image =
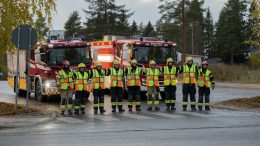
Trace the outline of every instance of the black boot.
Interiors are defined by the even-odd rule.
[[[115,113],[116,111],[116,106],[112,106],[112,112]]]
[[[71,110],[68,110],[68,114],[70,115],[74,115],[73,114]]]
[[[150,105],[147,109],[148,111],[152,111],[152,107]]]
[[[75,115],[79,115],[79,109],[75,109],[74,113]]]
[[[140,105],[136,105],[136,111],[141,111],[141,109]]]
[[[198,106],[199,111],[202,111],[202,106]]]
[[[205,110],[209,111],[210,109],[210,107],[209,106],[205,106]]]
[[[187,105],[183,105],[183,111],[187,111]]]
[[[106,112],[104,109],[104,107],[100,107],[100,113],[102,114]]]
[[[171,106],[171,111],[175,111],[176,109],[174,104],[172,105]]]
[[[170,111],[170,107],[171,106],[167,105],[166,111]]]
[[[94,108],[94,114],[98,114],[98,108]]]
[[[191,109],[192,111],[196,111],[197,110],[195,106],[196,105],[191,105]]]
[[[85,109],[81,109],[81,114],[84,115],[85,115]]]
[[[157,106],[155,106],[155,110],[158,111],[161,109]]]
[[[64,115],[64,111],[61,111],[61,115]]]
[[[132,112],[132,105],[128,105],[128,108],[129,112]]]
[[[118,108],[119,112],[125,112],[125,108],[124,110],[122,105],[118,105]]]

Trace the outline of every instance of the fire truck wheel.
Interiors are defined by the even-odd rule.
[[[147,96],[146,93],[148,92],[144,91],[141,91],[140,96],[140,97],[142,101],[146,101],[147,100]]]
[[[46,97],[47,96],[42,95],[41,89],[41,85],[39,81],[37,79],[35,86],[36,84],[35,89],[35,98],[40,101],[45,101]]]

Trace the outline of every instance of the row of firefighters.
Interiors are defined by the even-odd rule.
[[[101,114],[105,112],[104,108],[105,76],[110,76],[111,81],[110,85],[111,89],[111,98],[112,112],[116,112],[116,108],[120,112],[124,112],[123,103],[123,87],[125,78],[126,76],[126,84],[128,91],[128,108],[131,113],[134,105],[137,111],[141,111],[140,92],[140,88],[141,84],[140,75],[146,75],[147,97],[148,111],[153,110],[153,105],[155,110],[160,110],[159,105],[159,94],[160,90],[159,85],[159,78],[160,74],[164,77],[164,81],[166,110],[176,110],[175,106],[176,100],[176,87],[178,74],[183,74],[183,86],[182,90],[183,94],[183,103],[182,101],[183,110],[186,111],[188,103],[188,96],[190,96],[190,102],[191,110],[196,110],[196,100],[195,96],[196,92],[196,82],[199,89],[199,93],[198,106],[199,110],[202,110],[204,101],[205,110],[210,110],[209,103],[210,88],[214,89],[215,85],[214,79],[212,73],[208,68],[208,63],[204,60],[200,68],[199,68],[193,64],[193,57],[187,57],[185,65],[176,67],[172,58],[167,58],[166,65],[160,68],[156,67],[156,63],[153,59],[149,63],[149,67],[145,68],[139,68],[135,59],[131,60],[131,65],[127,68],[120,68],[120,61],[113,61],[113,68],[106,69],[102,69],[102,62],[96,62],[94,69],[87,71],[85,64],[81,63],[78,66],[78,71],[74,72],[70,71],[70,63],[65,60],[64,63],[64,68],[57,73],[57,83],[61,96],[61,101],[60,106],[62,116],[66,109],[71,116],[73,107],[74,109],[74,114],[85,114],[85,100],[89,95],[90,91],[93,91],[94,101],[94,114],[97,114],[99,109]],[[75,91],[75,106],[72,105],[72,96]],[[88,86],[88,81],[91,77],[92,79],[91,87]]]

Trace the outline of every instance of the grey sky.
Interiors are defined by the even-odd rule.
[[[120,4],[124,4],[128,6],[126,7],[130,9],[135,12],[134,13],[130,20],[130,24],[134,19],[135,21],[136,19],[137,23],[144,22],[145,25],[150,19],[153,24],[160,18],[160,16],[158,7],[160,4],[159,0],[115,0]],[[83,11],[83,9],[87,9],[88,8],[88,4],[83,0],[57,0],[57,12],[54,12],[53,27],[53,29],[64,29],[64,24],[68,18],[68,17],[72,11],[77,10],[80,14],[82,21],[85,21],[85,15]],[[204,8],[209,6],[213,16],[215,22],[218,19],[219,13],[224,4],[228,0],[205,0],[205,4]]]

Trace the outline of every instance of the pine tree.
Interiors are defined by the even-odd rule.
[[[134,14],[129,11],[131,10],[124,8],[127,6],[123,5],[117,5],[115,1],[116,0],[85,0],[89,5],[88,9],[85,12],[87,16],[87,20],[85,24],[86,28],[86,34],[87,38],[99,39],[103,39],[103,35],[123,35],[127,33],[129,29],[128,19]]]
[[[65,38],[76,37],[80,37],[78,36],[82,34],[80,34],[82,29],[81,23],[81,19],[78,12],[77,11],[73,11],[69,17],[66,23],[65,24],[64,29],[65,27],[65,32],[64,36]]]
[[[144,29],[143,36],[148,37],[155,37],[156,35],[154,28],[150,21],[149,21],[145,28]]]
[[[213,49],[213,45],[214,35],[214,28],[212,16],[210,12],[209,7],[206,12],[206,16],[204,22],[204,48],[203,46],[205,54],[206,55],[213,55],[210,53]]]
[[[246,59],[247,50],[245,44],[244,45],[245,39],[245,23],[244,18],[246,10],[246,4],[245,0],[228,0],[228,1],[225,6],[222,10],[220,14],[219,19],[216,26],[216,48],[217,54],[224,62],[233,64],[236,63],[245,63]]]
[[[138,27],[135,21],[133,21],[131,26],[130,29],[131,29],[130,32],[131,35],[137,35],[138,33]]]
[[[138,27],[138,34],[142,36],[143,36],[144,30],[144,26],[143,22],[141,22]]]

